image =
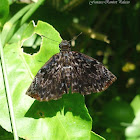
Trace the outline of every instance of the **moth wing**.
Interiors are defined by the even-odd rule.
[[[84,95],[91,94],[91,92],[100,92],[105,90],[117,79],[115,75],[110,72],[104,65],[97,60],[91,57],[87,56],[84,54],[76,52],[73,52],[73,57],[72,64],[73,68],[72,77],[71,88],[72,92],[78,92]]]
[[[35,77],[29,88],[26,93],[28,95],[40,101],[48,101],[53,99],[54,100],[61,98],[63,94],[67,92],[67,90],[63,82],[63,79],[61,78],[63,63],[61,63],[61,59],[60,54],[61,53],[56,54],[52,57],[50,59],[38,72]]]

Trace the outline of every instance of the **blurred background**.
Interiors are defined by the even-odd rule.
[[[81,32],[83,33],[76,40],[72,42],[72,50],[81,52],[98,60],[104,64],[117,78],[117,81],[112,85],[105,91],[101,93],[95,93],[84,97],[89,113],[92,118],[93,122],[93,131],[102,136],[108,140],[136,140],[140,139],[140,115],[137,113],[140,112],[140,70],[140,1],[133,0],[133,1],[128,0],[120,1],[104,1],[105,2],[94,0],[46,0],[30,18],[30,20],[34,20],[36,24],[39,19],[50,24],[58,31],[63,39],[70,40]],[[21,0],[16,1],[11,1],[10,14],[13,15],[19,10],[26,5],[35,1]]]

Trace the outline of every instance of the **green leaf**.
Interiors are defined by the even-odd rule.
[[[0,27],[2,27],[2,26],[6,20],[7,16],[8,18],[9,10],[9,5],[8,0],[1,0],[0,3]]]
[[[127,102],[119,100],[120,101],[114,100],[108,103],[104,106],[104,112],[105,116],[109,119],[109,122],[114,122],[114,123],[116,122],[123,123],[121,122],[130,123],[133,121],[134,117],[134,113],[132,108]]]
[[[62,139],[65,140],[86,140],[91,139],[91,133],[92,121],[85,106],[84,100],[83,96],[77,93],[73,94],[66,94],[60,99],[56,101],[43,102],[39,102],[33,99],[25,94],[28,88],[31,83],[33,78],[37,72],[45,62],[49,60],[50,57],[58,52],[59,52],[59,45],[58,45],[61,40],[59,33],[50,25],[46,23],[39,21],[36,27],[30,23],[28,27],[24,31],[21,41],[15,42],[11,44],[7,44],[4,48],[5,59],[9,82],[13,104],[14,111],[15,115],[18,134],[18,136],[26,139],[37,140],[37,139],[58,140]],[[36,34],[40,35],[44,35],[50,39],[42,38],[41,46],[39,52],[32,55],[23,52],[21,45],[31,35]],[[11,132],[11,129],[9,117],[4,90],[3,86],[0,89],[0,125],[6,130]],[[4,84],[3,82],[0,78],[0,85]],[[31,32],[29,36],[25,33]],[[56,40],[57,42],[50,40],[51,39]],[[32,27],[34,29],[31,31]],[[1,78],[1,72],[0,77]]]
[[[135,113],[135,117],[131,125],[130,123],[129,126],[126,128],[125,133],[125,134],[127,138],[127,140],[138,140],[138,139],[140,135],[140,126],[139,128],[140,124],[140,95],[137,95],[133,100],[131,104],[132,107]]]
[[[106,140],[104,138],[93,132],[91,132],[91,140]]]

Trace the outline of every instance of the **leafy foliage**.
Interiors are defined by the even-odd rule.
[[[32,21],[26,28],[22,36],[21,45],[18,41],[17,43],[7,44],[4,50],[6,67],[7,67],[9,83],[12,95],[13,104],[17,127],[18,135],[23,138],[36,139],[40,138],[55,139],[90,139],[91,123],[91,119],[85,107],[84,102],[82,95],[75,94],[71,95],[66,95],[61,99],[57,101],[45,102],[42,103],[35,101],[26,95],[25,93],[30,84],[32,80],[32,75],[34,76],[43,64],[43,63],[39,61],[46,61],[54,54],[59,51],[57,43],[47,39],[43,39],[40,50],[39,52],[32,55],[27,54],[22,51],[21,47],[22,41],[27,39],[28,35],[32,35],[35,33],[40,34],[44,34],[42,31],[42,27],[46,33],[50,35],[50,38],[58,38],[58,40],[61,40],[58,33],[54,29],[53,27],[48,24],[42,22],[38,22],[37,26],[33,27]],[[5,97],[3,89],[1,89],[1,96],[0,100],[1,100],[0,104],[2,108],[0,112],[2,118],[0,123],[6,130],[11,131],[10,127],[8,111]],[[21,129],[21,127],[24,128],[26,129]],[[16,78],[16,82],[15,80],[14,76]]]
[[[31,3],[21,4],[20,1],[14,2],[9,0],[9,5],[7,0],[1,0],[0,7],[0,36],[4,50],[5,62],[7,70],[9,84],[12,98],[15,117],[18,132],[18,136],[27,139],[35,139],[42,138],[50,140],[53,139],[76,139],[83,140],[88,139],[101,140],[105,138],[111,140],[127,139],[128,140],[139,140],[139,131],[140,117],[139,96],[140,92],[139,83],[140,71],[139,57],[140,49],[139,45],[140,40],[139,25],[140,23],[139,18],[140,2],[131,1],[130,4],[94,4],[90,5],[88,1],[80,0],[48,1],[40,0],[36,3]],[[101,93],[89,95],[85,97],[85,104],[84,101],[84,97],[77,93],[73,94],[65,95],[60,100],[40,103],[25,95],[25,93],[35,75],[40,68],[51,56],[59,51],[58,45],[62,38],[64,39],[70,40],[82,31],[84,33],[74,42],[72,42],[74,50],[84,53],[97,59],[105,64],[109,69],[113,73],[117,76],[118,80],[106,91]],[[4,91],[4,87],[2,73],[2,68],[0,65],[0,124],[2,127],[0,131],[1,136],[0,139],[13,138],[8,132],[11,132],[10,122],[6,96]],[[34,22],[29,22],[34,20],[37,26],[34,26]],[[45,38],[40,35],[44,35],[50,39]],[[57,42],[50,40],[51,39],[56,40]],[[87,109],[85,106],[86,102]]]

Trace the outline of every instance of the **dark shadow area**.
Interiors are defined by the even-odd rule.
[[[64,94],[62,98],[58,100],[54,100],[47,102],[40,102],[36,100],[32,105],[28,111],[25,115],[25,117],[28,117],[36,119],[42,118],[53,117],[59,112],[65,115],[66,115],[67,112],[71,112],[73,115],[74,116],[79,116],[83,119],[89,121],[90,121],[90,119],[87,113],[87,111],[85,107],[84,97],[81,95],[77,93],[73,93],[75,94]],[[64,113],[63,111],[64,108]]]
[[[31,47],[26,47],[22,46],[23,50],[23,52],[33,55],[33,54],[38,52],[40,50],[40,46],[37,46],[35,49]]]
[[[14,140],[13,134],[9,132],[8,132],[5,130],[0,126],[0,140]],[[25,139],[19,138],[19,140],[23,140]]]
[[[26,54],[34,55],[32,54],[36,53],[40,50],[41,42],[42,40],[40,36],[36,34],[35,34],[29,38],[28,39],[24,41],[23,46],[20,48],[23,48],[23,52],[28,53]]]

